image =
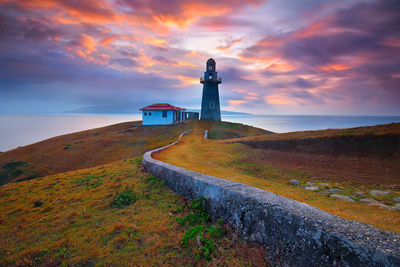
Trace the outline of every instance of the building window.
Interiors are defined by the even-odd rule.
[[[149,116],[151,116],[151,112],[149,112]]]
[[[212,66],[210,64],[209,69],[211,72],[212,70]]]
[[[209,105],[210,108],[213,109],[214,109],[214,105],[215,107],[214,102],[210,102]]]
[[[213,77],[212,74],[210,74],[209,77],[210,81]]]
[[[147,114],[145,111],[144,113],[145,117]]]
[[[167,117],[167,111],[162,111],[162,117],[165,118]]]

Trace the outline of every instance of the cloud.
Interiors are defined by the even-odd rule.
[[[206,28],[208,30],[215,31],[219,31],[227,29],[234,29],[236,30],[241,28],[252,27],[256,27],[259,25],[248,19],[240,18],[234,18],[229,15],[224,15],[212,17],[201,17],[197,23],[195,23],[197,26]]]
[[[236,44],[241,43],[243,40],[243,38],[238,38],[240,39],[233,39],[226,41],[226,45],[217,46],[216,48],[222,51],[224,51],[228,50],[233,46]]]
[[[393,63],[396,58],[400,59],[400,46],[393,45],[393,40],[400,40],[398,26],[400,22],[400,13],[394,10],[400,10],[400,3],[396,1],[378,1],[370,3],[360,3],[334,12],[322,21],[317,21],[294,31],[269,35],[243,51],[239,57],[244,61],[259,67],[259,71],[263,70],[265,75],[272,76],[276,72],[284,71],[303,76],[307,76],[312,79],[298,78],[293,84],[286,78],[286,88],[315,88],[314,94],[304,91],[293,91],[288,95],[277,94],[266,96],[266,101],[271,104],[290,104],[298,98],[313,98],[317,102],[334,95],[333,99],[346,99],[346,101],[355,102],[361,98],[374,101],[373,95],[382,95],[377,90],[389,91],[392,96],[400,101],[400,80],[390,75],[400,72],[400,65]],[[365,87],[364,91],[354,90],[354,86]],[[333,94],[326,92],[328,88],[337,92]],[[281,68],[276,62],[284,62]],[[338,94],[345,94],[347,97],[338,97]],[[319,94],[321,98],[314,98]],[[359,94],[365,94],[362,98]]]
[[[370,112],[382,109],[382,113],[399,112],[400,89],[400,38],[398,28],[400,3],[395,0],[365,2],[361,0],[325,2],[315,0],[290,2],[254,0],[191,1],[181,0],[164,1],[120,0],[81,1],[69,0],[32,0],[10,1],[0,0],[0,98],[4,101],[26,109],[30,108],[18,104],[18,98],[24,95],[31,99],[40,99],[36,96],[45,95],[52,107],[71,105],[105,105],[131,101],[144,102],[165,101],[188,107],[200,106],[202,88],[198,78],[204,71],[205,61],[210,57],[216,58],[218,74],[224,79],[220,89],[222,107],[259,113],[282,112],[333,112],[339,111]]]
[[[167,30],[166,28],[173,26],[181,28],[186,28],[191,23],[196,21],[202,17],[211,17],[220,15],[239,10],[247,6],[260,6],[265,0],[250,0],[246,1],[236,0],[227,0],[217,1],[207,0],[183,1],[175,0],[169,1],[159,0],[151,1],[129,0],[120,0],[119,3],[125,7],[129,7],[131,9],[127,13],[135,18],[140,19],[141,22],[157,30]]]

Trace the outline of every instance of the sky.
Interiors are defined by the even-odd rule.
[[[204,74],[207,58],[215,58],[217,71],[223,82],[219,86],[222,110],[260,114],[345,115],[400,115],[400,0],[369,1],[349,0],[326,1],[322,0],[204,0],[200,1],[166,0],[0,0],[0,114],[17,114],[56,113],[90,107],[100,107],[108,110],[119,107],[139,108],[155,103],[168,103],[187,108],[201,108],[202,87],[198,78]]]

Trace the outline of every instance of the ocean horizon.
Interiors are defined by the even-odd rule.
[[[118,123],[141,120],[141,114],[46,114],[44,115],[0,115],[0,151],[4,152],[18,147],[27,145],[60,135],[102,127]],[[254,115],[222,115],[222,120],[225,121],[241,123],[278,133],[298,131],[330,129],[347,128],[400,122],[400,116],[364,116],[342,115]]]

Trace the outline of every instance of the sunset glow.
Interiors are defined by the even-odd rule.
[[[210,1],[157,0],[151,1],[129,0],[89,0],[81,1],[59,0],[0,0],[0,109],[0,113],[56,113],[87,107],[130,105],[138,108],[160,101],[188,108],[200,108],[202,86],[198,80],[205,70],[205,61],[212,56],[216,60],[218,73],[223,79],[220,89],[222,109],[262,114],[350,114],[400,115],[400,26],[400,2],[395,0],[381,1],[294,1],[234,0]]]

